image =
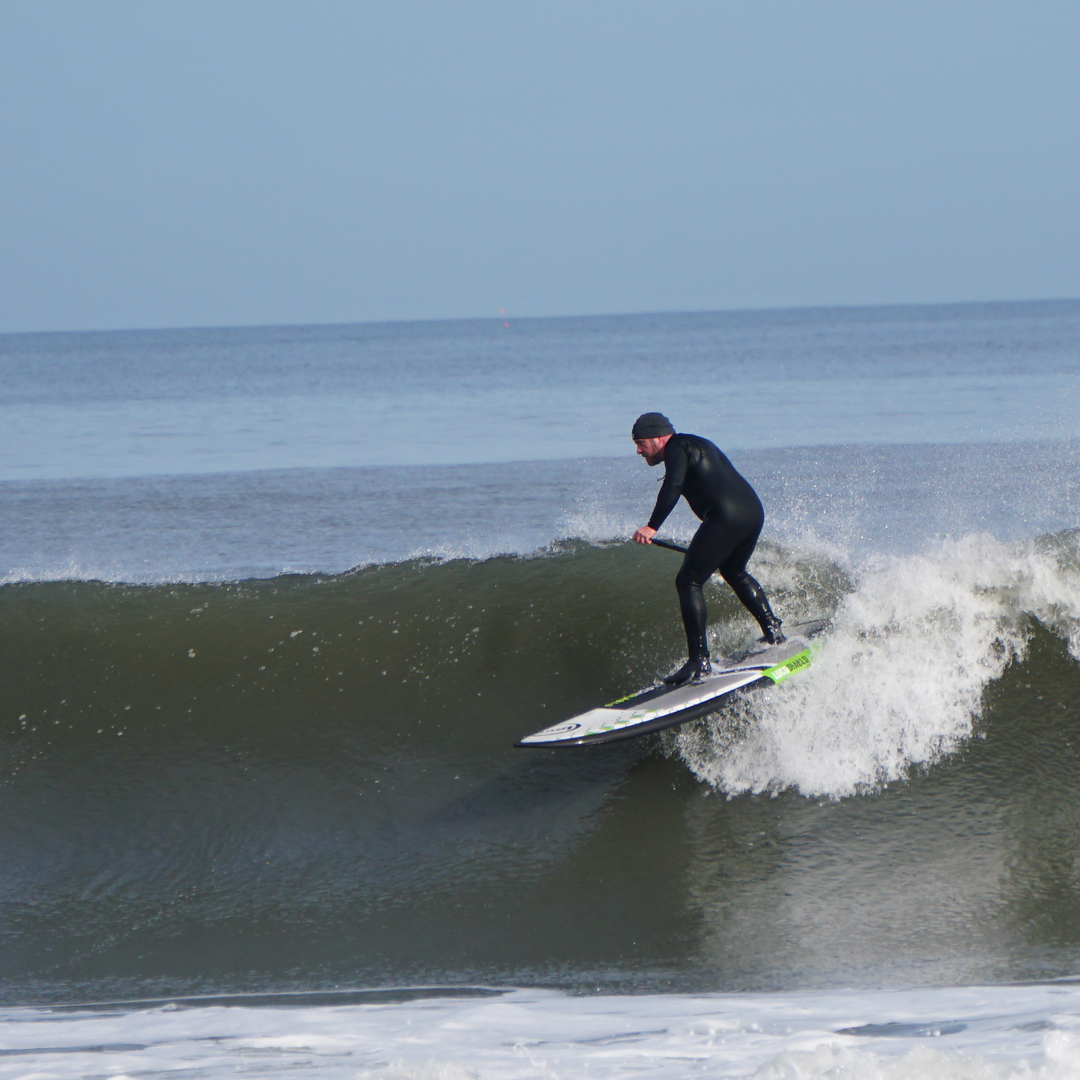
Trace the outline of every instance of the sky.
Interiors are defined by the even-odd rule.
[[[0,0],[0,332],[531,316],[1078,297],[1080,283],[1080,3],[976,0],[574,2],[181,0]]]

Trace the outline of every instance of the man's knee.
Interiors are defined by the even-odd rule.
[[[695,590],[700,591],[704,583],[693,572],[685,567],[683,567],[676,576],[675,582],[677,591],[681,594],[687,591]]]
[[[748,584],[752,580],[744,568],[733,572],[727,572],[721,567],[720,573],[725,582],[734,589],[738,589],[742,585]]]

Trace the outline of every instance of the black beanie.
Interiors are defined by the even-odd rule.
[[[632,429],[632,438],[636,440],[643,439],[656,438],[674,434],[675,430],[666,416],[658,412],[650,412],[641,415],[635,422]]]

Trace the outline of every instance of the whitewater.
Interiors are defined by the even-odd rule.
[[[152,1004],[144,1009],[72,1010],[60,1014],[28,1010],[0,1013],[6,1045],[0,1057],[0,1074],[10,1076],[271,1076],[296,1072],[333,1078],[378,1077],[435,1080],[583,1076],[611,1078],[645,1074],[663,1078],[695,1076],[754,1077],[769,1080],[812,1080],[841,1077],[865,1080],[1070,1080],[1080,1074],[1080,1027],[1076,986],[977,988],[927,994],[881,991],[869,994],[589,997],[569,999],[551,992],[508,991],[442,996],[422,992],[360,1004],[329,1000]]]

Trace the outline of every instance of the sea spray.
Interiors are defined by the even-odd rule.
[[[855,585],[838,606],[829,631],[816,647],[813,670],[805,677],[759,695],[748,695],[736,709],[667,737],[665,742],[701,779],[728,795],[794,790],[805,796],[841,797],[879,788],[953,751],[976,732],[984,689],[1025,653],[1034,619],[1067,641],[1071,655],[1080,661],[1080,564],[1076,531],[1017,544],[1004,544],[984,534],[944,540],[935,550],[920,555],[876,558],[855,574]]]

